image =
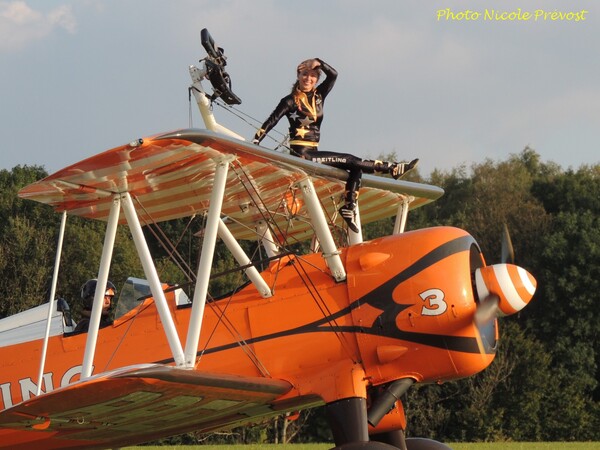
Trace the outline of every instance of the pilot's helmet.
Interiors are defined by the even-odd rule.
[[[81,296],[83,303],[84,309],[91,310],[92,308],[95,292],[97,283],[97,279],[90,279],[82,286],[81,291]],[[111,302],[113,297],[116,295],[117,291],[114,285],[111,281],[107,281],[105,296],[111,297]]]

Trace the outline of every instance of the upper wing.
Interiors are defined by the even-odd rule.
[[[257,378],[210,374],[158,365],[144,365],[129,367],[93,377],[24,402],[0,413],[0,447],[14,449],[30,449],[37,442],[40,448],[48,449],[63,448],[113,448],[146,441],[191,430],[208,431],[215,428],[245,422],[254,417],[259,418],[276,413],[270,402],[291,390],[291,385],[284,381],[265,378]]]
[[[51,205],[59,211],[65,210],[74,215],[103,220],[107,219],[113,196],[128,191],[137,203],[136,209],[142,223],[153,223],[193,215],[208,209],[216,164],[225,157],[234,157],[228,174],[222,213],[230,219],[229,228],[237,239],[255,239],[256,222],[268,220],[289,239],[301,240],[313,236],[310,222],[296,183],[310,175],[327,215],[332,219],[336,216],[347,175],[345,171],[262,148],[205,130],[188,129],[144,139],[142,145],[123,145],[79,162],[22,189],[19,196]],[[365,175],[360,198],[361,222],[365,223],[396,215],[399,201],[410,196],[412,209],[430,202],[443,195],[443,190],[438,187]]]

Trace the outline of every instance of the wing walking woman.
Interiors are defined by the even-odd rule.
[[[374,160],[365,160],[349,154],[327,151],[319,151],[320,130],[323,119],[323,109],[325,99],[334,86],[338,73],[334,68],[319,58],[313,58],[300,63],[297,68],[297,77],[290,94],[281,99],[278,105],[254,136],[254,143],[259,144],[269,131],[286,115],[289,121],[290,147],[292,155],[349,171],[349,176],[345,186],[344,205],[338,210],[352,232],[359,232],[356,222],[356,203],[361,181],[362,173],[386,173],[397,179],[417,165],[419,159],[415,159],[408,163],[387,162]],[[317,86],[322,71],[326,78]]]

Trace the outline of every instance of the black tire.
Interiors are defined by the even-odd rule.
[[[406,445],[408,450],[453,450],[448,446],[440,442],[431,439],[421,438],[406,438]]]
[[[335,447],[330,450],[398,450],[398,448],[391,445],[380,442],[372,441],[368,442],[356,442],[344,444],[340,446]]]

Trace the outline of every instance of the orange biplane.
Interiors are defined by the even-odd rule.
[[[201,40],[208,54],[199,68],[191,66],[192,87],[207,129],[186,129],[139,139],[83,160],[20,190],[20,197],[48,204],[62,214],[60,245],[68,214],[106,222],[106,232],[88,333],[76,333],[62,303],[54,301],[60,248],[49,302],[0,321],[0,447],[14,449],[115,448],[195,430],[206,432],[255,422],[286,412],[324,405],[337,449],[439,449],[448,447],[432,440],[404,438],[406,420],[400,398],[413,383],[435,383],[467,377],[484,369],[494,359],[498,337],[496,317],[517,312],[531,300],[537,282],[526,270],[508,263],[487,265],[475,239],[465,231],[447,226],[404,232],[408,211],[434,201],[444,193],[439,187],[374,176],[364,176],[359,215],[362,224],[396,216],[394,234],[364,242],[361,234],[344,229],[338,213],[347,172],[248,143],[215,121],[210,104],[218,99],[234,105],[240,100],[231,90],[223,53],[204,29]],[[194,215],[205,215],[202,248],[192,295],[160,281],[143,232],[142,226]],[[99,329],[102,305],[118,223],[129,226],[146,278],[131,278],[121,287],[113,324]],[[208,291],[215,246],[220,237],[249,281],[226,298],[214,300]],[[268,268],[260,270],[238,243],[241,239],[259,241],[269,258]],[[289,250],[291,244],[311,239],[311,251],[302,255]],[[201,82],[210,82],[214,93],[207,94]]]

